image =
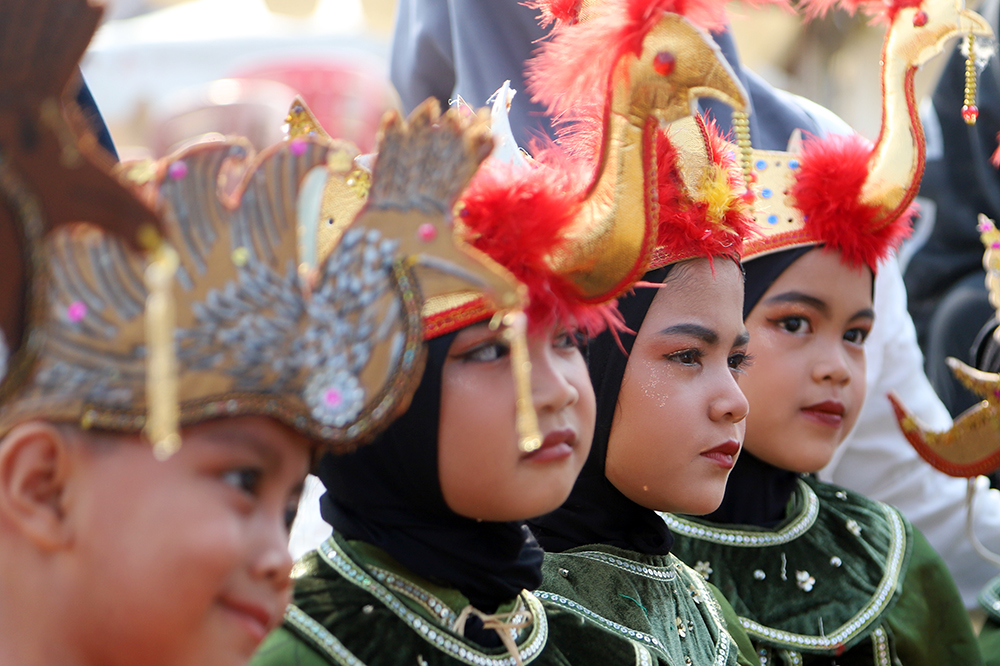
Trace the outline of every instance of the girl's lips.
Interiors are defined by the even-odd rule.
[[[829,400],[804,407],[800,410],[804,417],[818,424],[834,428],[839,428],[842,424],[846,410],[843,404],[838,401]]]
[[[538,463],[550,462],[565,459],[571,455],[576,444],[576,433],[570,429],[561,429],[549,433],[543,440],[541,447],[532,452],[525,455],[522,459]]]
[[[230,597],[226,597],[221,600],[222,607],[234,616],[237,622],[243,626],[254,641],[258,644],[262,642],[272,628],[272,614],[264,607],[250,602],[234,599]]]
[[[741,447],[737,441],[730,440],[712,449],[701,453],[701,455],[713,461],[725,469],[731,469],[735,464],[736,459]]]

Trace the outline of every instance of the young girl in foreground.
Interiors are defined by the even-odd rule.
[[[873,273],[908,230],[908,210],[923,164],[919,124],[912,126],[906,109],[887,107],[880,143],[875,148],[857,136],[808,140],[802,153],[756,153],[755,168],[761,193],[756,217],[763,236],[745,251],[746,291],[745,310],[752,362],[741,384],[750,404],[744,451],[733,470],[721,507],[703,519],[667,515],[677,555],[697,568],[727,596],[755,644],[762,662],[787,664],[978,664],[981,658],[960,596],[943,562],[924,539],[894,508],[809,477],[826,465],[855,422],[865,397],[865,339],[873,324]],[[897,10],[887,36],[885,59],[886,90],[896,83],[891,73],[902,71],[895,46],[902,35],[919,37],[925,23],[938,31],[968,20],[947,3],[924,2],[920,6]]]
[[[593,432],[594,398],[576,336],[601,328],[612,311],[606,303],[614,292],[578,289],[571,276],[554,269],[556,255],[573,266],[588,265],[625,289],[646,255],[640,246],[612,253],[626,262],[607,266],[600,251],[618,249],[606,242],[587,260],[577,254],[596,250],[567,240],[567,230],[583,208],[575,197],[580,189],[571,172],[526,163],[515,150],[516,165],[488,160],[461,198],[459,223],[477,248],[509,270],[528,287],[527,358],[521,360],[506,330],[495,326],[497,307],[484,293],[470,291],[428,301],[424,309],[426,364],[420,385],[407,412],[369,446],[351,455],[321,460],[317,473],[328,490],[321,503],[323,518],[334,527],[334,535],[296,565],[294,598],[283,625],[260,649],[253,664],[460,664],[508,666],[524,664],[652,664],[656,659],[644,644],[544,604],[530,592],[541,582],[542,551],[521,521],[554,509],[565,499],[588,453]],[[533,449],[519,448],[519,427],[527,409],[537,416],[539,440]],[[530,395],[519,405],[516,377],[530,372]],[[424,201],[447,179],[433,172],[439,179],[419,192]],[[413,161],[414,173],[424,173],[433,160]],[[381,154],[376,159],[372,190],[378,185]],[[437,146],[437,137],[423,143],[418,136],[409,145]],[[442,201],[440,210],[453,211],[454,201]]]

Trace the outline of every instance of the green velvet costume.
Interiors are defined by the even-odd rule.
[[[571,549],[561,553],[545,553],[542,588],[536,593],[540,599],[594,620],[615,631],[623,632],[641,641],[671,664],[693,664],[697,665],[756,664],[752,646],[728,603],[703,578],[672,555],[647,555],[607,545],[595,544]],[[726,626],[734,629],[732,636]]]
[[[1000,666],[1000,575],[992,580],[980,593],[978,597],[980,604],[986,613],[986,620],[979,635],[979,640],[985,666]]]
[[[458,591],[437,586],[408,572],[379,549],[361,542],[349,542],[335,535],[296,565],[294,598],[285,615],[284,625],[266,639],[251,662],[251,666],[318,666],[332,664],[340,666],[426,666],[466,664],[470,666],[514,666],[514,660],[505,648],[484,648],[451,629],[467,601]],[[524,666],[614,666],[652,666],[661,662],[654,650],[638,636],[627,637],[606,629],[559,605],[544,603],[537,596],[525,591],[517,599],[498,609],[499,613],[529,609],[536,619],[527,627],[510,630],[516,632],[515,642]],[[515,615],[514,622],[525,616]]]
[[[773,530],[752,526],[732,526],[670,515],[664,516],[675,538],[673,552],[708,578],[729,600],[755,646],[762,664],[815,664],[907,666],[957,664],[973,666],[982,662],[973,631],[954,583],[943,562],[920,534],[893,507],[809,478],[800,479],[783,519]]]

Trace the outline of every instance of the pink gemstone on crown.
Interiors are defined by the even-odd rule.
[[[77,323],[81,321],[86,317],[88,309],[85,303],[78,301],[74,301],[67,307],[67,316],[71,322]]]
[[[324,401],[328,407],[334,408],[339,407],[342,402],[343,398],[342,394],[339,390],[330,388],[324,393]]]
[[[419,239],[424,242],[430,242],[436,239],[437,235],[437,229],[432,223],[424,223],[419,226],[417,232]]]
[[[188,166],[183,160],[179,160],[170,164],[168,168],[168,175],[174,180],[180,180],[185,178],[188,172]]]
[[[928,20],[928,16],[926,12],[922,11],[918,11],[913,18],[913,25],[916,27],[922,27],[927,24]]]
[[[294,155],[299,156],[303,155],[306,150],[306,142],[300,139],[295,139],[290,142],[289,146],[290,150]]]

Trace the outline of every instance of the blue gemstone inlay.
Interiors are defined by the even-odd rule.
[[[767,219],[768,223],[772,225],[776,225],[778,223],[779,219],[777,215],[773,214],[770,214]]]
[[[769,188],[763,188],[761,191],[761,197],[765,199],[770,199],[773,195],[773,191]]]
[[[755,164],[756,169],[760,171],[766,169],[768,163],[764,160],[758,160]]]
[[[799,164],[798,160],[792,159],[793,160],[789,160],[788,167],[794,170],[798,168]]]

